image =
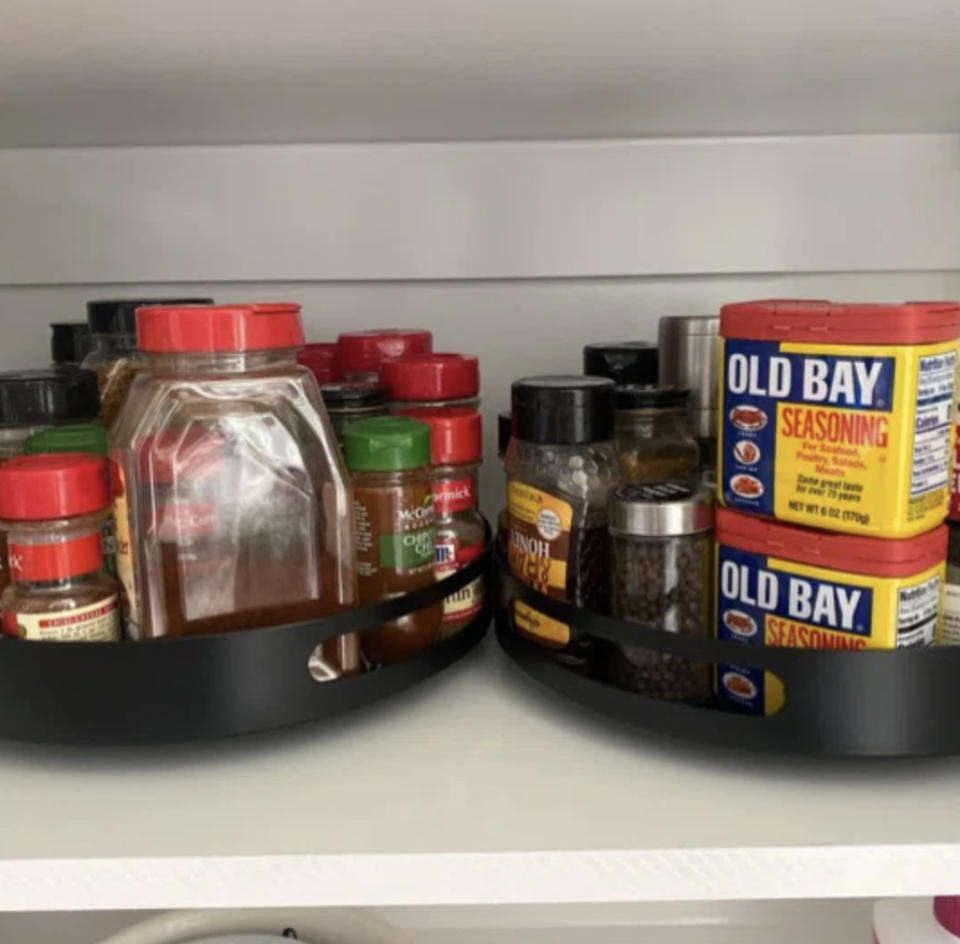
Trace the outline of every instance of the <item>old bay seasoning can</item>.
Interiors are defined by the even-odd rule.
[[[750,645],[849,650],[921,647],[942,641],[941,595],[946,573],[947,528],[944,524],[918,536],[894,541],[801,528],[722,509],[717,511],[716,636]],[[719,701],[754,714],[772,714],[782,706],[785,696],[782,682],[773,674],[744,666],[719,664],[715,676]]]
[[[947,513],[953,449],[960,306],[952,302],[891,305],[772,300],[726,305],[721,313],[720,499],[726,507],[817,528],[883,538],[904,538],[930,530],[942,522]]]

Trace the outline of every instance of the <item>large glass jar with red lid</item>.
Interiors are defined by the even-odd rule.
[[[0,523],[7,535],[11,582],[0,596],[4,635],[39,641],[115,641],[121,637],[117,582],[102,571],[101,526],[109,513],[110,499],[106,460],[100,456],[66,453],[16,457],[0,465]]]
[[[409,354],[384,362],[381,368],[381,383],[388,389],[394,412],[405,412],[412,408],[433,409],[452,407],[478,408],[480,383],[478,359],[473,356],[454,353],[436,352],[421,354]]]
[[[482,458],[482,420],[479,412],[468,408],[449,407],[445,409],[421,409],[408,411],[404,414],[427,425],[431,432],[431,482],[436,518],[435,575],[439,580],[458,571],[480,555],[484,551],[485,525],[477,506],[477,474]],[[483,579],[479,578],[444,600],[440,638],[447,638],[465,627],[482,609],[485,589]]]
[[[411,354],[432,352],[433,340],[431,332],[421,329],[389,328],[341,333],[338,337],[339,360],[342,379],[348,381],[378,382],[382,365],[385,361]]]
[[[118,533],[118,568],[123,587],[130,634],[136,638],[207,634],[292,623],[329,615],[355,604],[356,586],[351,487],[314,376],[296,361],[303,339],[299,307],[290,303],[216,306],[140,308],[137,317],[138,343],[146,368],[133,387],[113,431],[111,452],[117,471],[115,507]],[[355,637],[342,637],[325,645],[310,667],[316,678],[329,678],[359,668],[359,651]]]

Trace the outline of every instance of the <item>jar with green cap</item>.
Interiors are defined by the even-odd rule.
[[[394,415],[355,421],[346,427],[342,436],[345,459],[353,480],[357,557],[358,600],[361,606],[395,598],[434,583],[435,515],[430,477],[431,447],[429,427],[415,420]],[[442,603],[437,603],[366,632],[360,641],[366,658],[373,665],[396,663],[429,647],[437,640],[442,624]]]

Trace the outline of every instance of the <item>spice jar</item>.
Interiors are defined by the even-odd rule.
[[[351,490],[313,375],[295,361],[303,338],[298,306],[287,303],[188,307],[149,307],[138,309],[138,343],[146,364],[111,433],[111,456],[116,464],[115,502],[119,569],[130,633],[135,638],[211,634],[313,620],[352,607],[356,602]],[[351,635],[326,642],[309,664],[314,677],[324,680],[359,669],[359,642]]]
[[[612,614],[618,618],[675,633],[704,637],[710,634],[712,535],[714,512],[712,495],[706,487],[670,481],[618,487],[611,500],[610,521],[613,560],[612,577]],[[618,644],[611,647],[610,676],[615,684],[657,699],[698,703],[708,699],[713,689],[710,663],[695,663],[683,658],[631,645]]]
[[[620,478],[623,483],[637,484],[675,479],[696,479],[699,474],[700,452],[690,428],[689,391],[667,386],[639,386],[629,385],[616,388],[616,440]]]
[[[336,343],[311,343],[305,345],[298,357],[299,363],[308,368],[313,373],[319,384],[334,383],[340,379],[340,373],[338,347]]]
[[[408,417],[380,417],[353,422],[344,431],[344,454],[353,479],[357,554],[358,594],[360,606],[398,597],[433,584],[436,530],[433,491],[430,480],[430,428]],[[424,650],[436,641],[442,621],[442,602],[411,613],[362,634],[363,653],[372,665],[395,663]]]
[[[464,408],[452,407],[438,410],[415,410],[405,414],[429,426],[431,439],[431,480],[436,518],[435,561],[435,577],[440,579],[453,574],[481,555],[484,549],[485,525],[477,506],[477,473],[482,457],[482,421],[479,411]],[[485,590],[483,578],[478,578],[444,601],[440,638],[448,638],[466,626],[482,610]]]
[[[7,534],[11,582],[0,596],[4,634],[31,641],[117,641],[121,636],[117,582],[102,572],[100,526],[111,505],[105,459],[76,453],[17,457],[0,466],[0,525]]]
[[[615,482],[616,459],[613,438],[614,382],[604,378],[576,376],[552,376],[523,379],[512,384],[513,434],[507,452],[508,561],[513,576],[540,592],[596,612],[606,612],[609,600],[608,495]],[[560,662],[581,672],[593,669],[594,640],[516,600],[511,607],[514,627],[523,635],[552,650]]]
[[[583,374],[610,378],[618,385],[634,384],[655,385],[658,381],[658,350],[656,346],[647,342],[637,341],[624,342],[598,343],[586,345],[583,350]]]
[[[84,359],[92,350],[94,345],[93,338],[89,325],[85,322],[59,322],[50,324],[51,332],[51,356],[52,364],[57,367],[78,367]]]
[[[338,441],[342,444],[344,430],[348,424],[358,420],[383,416],[388,414],[386,389],[378,384],[365,382],[340,382],[324,384],[320,388],[324,405],[333,425]]]
[[[137,308],[147,306],[166,306],[203,305],[213,302],[210,298],[199,299],[118,299],[91,301],[87,303],[87,318],[94,342],[93,350],[84,358],[82,366],[95,371],[98,378],[101,402],[100,422],[109,430],[118,415],[135,376],[144,364],[137,351],[135,315]]]
[[[432,352],[432,332],[420,329],[407,329],[392,328],[342,333],[338,338],[338,349],[343,380],[374,382],[379,381],[381,365],[387,360],[411,354]]]
[[[407,355],[384,362],[380,373],[381,381],[388,390],[393,411],[404,413],[413,408],[433,409],[467,407],[475,409],[480,405],[478,397],[480,385],[478,361],[476,357],[453,353],[424,353]]]

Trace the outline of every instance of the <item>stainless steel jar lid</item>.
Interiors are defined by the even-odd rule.
[[[643,537],[659,537],[678,536],[703,532],[712,529],[714,524],[714,511],[713,494],[707,488],[678,481],[661,482],[619,486],[611,499],[609,528],[612,533]]]

